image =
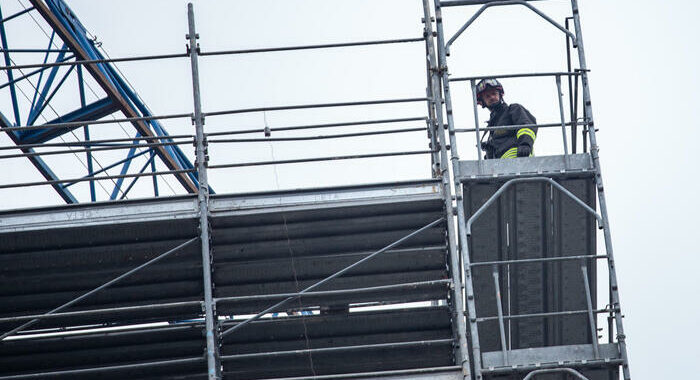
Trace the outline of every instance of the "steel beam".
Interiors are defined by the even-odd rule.
[[[98,119],[111,114],[118,110],[110,98],[103,98],[59,117],[47,123],[48,124],[81,121],[88,121]],[[34,144],[47,141],[80,127],[80,125],[63,129],[56,128],[32,130],[20,133],[20,144]]]

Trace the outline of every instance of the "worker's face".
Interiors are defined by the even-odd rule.
[[[487,107],[490,107],[500,101],[500,94],[498,89],[492,88],[487,88],[482,94],[482,100]]]

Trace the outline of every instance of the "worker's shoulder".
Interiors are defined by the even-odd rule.
[[[521,110],[527,110],[524,106],[518,103],[510,103],[508,107],[510,111]]]

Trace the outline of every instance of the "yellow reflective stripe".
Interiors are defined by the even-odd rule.
[[[533,142],[536,138],[536,135],[532,129],[528,128],[522,128],[518,130],[516,134],[516,138],[520,138],[522,135],[526,135],[530,136],[533,140]]]
[[[513,147],[515,148],[511,148],[504,153],[501,157],[502,158],[516,158],[517,156],[517,147]]]

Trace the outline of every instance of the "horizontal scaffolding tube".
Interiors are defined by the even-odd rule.
[[[98,170],[91,173],[85,176],[81,177],[82,178],[90,179],[95,177],[96,175],[107,171],[128,161],[141,156],[148,153],[152,152],[152,150],[144,150],[140,152],[134,154],[133,156],[124,158],[118,161],[107,166],[102,167]],[[77,182],[70,182],[62,186],[66,188],[73,185]]]
[[[429,281],[380,286],[361,288],[322,291],[289,293],[271,294],[244,296],[224,297],[214,299],[218,303],[223,303],[260,300],[269,300],[280,299],[290,297],[297,297],[302,299],[306,297],[333,295],[341,295],[362,293],[378,291],[408,289],[421,286],[442,285],[448,285],[452,282],[449,280],[436,280]],[[0,323],[4,320],[0,318]]]
[[[563,261],[583,259],[602,259],[608,257],[605,255],[581,255],[577,256],[555,257],[541,258],[531,259],[511,260],[497,261],[481,262],[477,262],[469,264],[472,267],[478,266],[497,265],[516,264],[525,263],[546,262]]]
[[[183,169],[179,170],[176,170],[146,173],[114,175],[95,177],[87,177],[47,181],[29,182],[13,184],[0,184],[0,189],[22,187],[28,187],[58,184],[65,183],[69,183],[73,184],[78,182],[93,181],[117,179],[122,178],[145,177],[151,176],[176,174],[185,173],[191,173],[195,172],[195,169]]]
[[[414,38],[368,41],[352,42],[327,44],[307,45],[281,47],[245,49],[235,50],[214,51],[208,52],[201,52],[197,54],[200,56],[233,55],[239,54],[258,53],[286,51],[298,50],[319,49],[345,47],[390,44],[418,42],[424,41],[423,37],[418,37]]]
[[[588,314],[589,310],[578,310],[574,311],[550,312],[542,313],[538,313],[517,315],[513,315],[503,316],[504,321],[505,320],[523,319],[534,318],[550,317],[561,316],[566,316],[584,314]],[[499,318],[497,315],[492,317],[483,317],[475,319],[478,322],[482,322],[494,320],[498,320]],[[592,312],[596,314],[601,314],[610,312],[612,310],[606,309],[597,309]]]
[[[50,151],[42,152],[37,152],[21,153],[5,155],[0,155],[0,160],[5,159],[23,157],[30,157],[54,155],[88,152],[93,152],[124,149],[139,148],[147,148],[163,146],[171,146],[192,144],[192,141],[181,141],[177,142],[166,142],[156,143],[134,144],[123,144],[106,146],[94,147],[82,149]]]
[[[152,55],[129,57],[105,59],[85,60],[80,60],[68,62],[60,62],[37,64],[9,65],[11,66],[0,66],[0,70],[4,71],[18,69],[33,68],[48,67],[65,66],[89,64],[109,63],[135,61],[168,59],[177,58],[184,58],[190,55],[187,53],[178,53],[174,54]]]
[[[6,53],[4,52],[11,53],[59,53],[63,52],[64,53],[71,52],[70,50],[66,49],[0,49],[0,53]]]
[[[431,150],[425,150],[421,151],[411,151],[401,152],[383,153],[359,155],[339,156],[322,157],[316,158],[294,159],[288,160],[266,161],[242,163],[230,164],[209,165],[208,168],[211,169],[234,168],[239,167],[258,166],[271,165],[301,163],[307,162],[330,161],[339,160],[358,159],[384,157],[412,155],[429,154],[436,152]]]
[[[370,372],[352,373],[329,375],[304,376],[300,377],[290,377],[267,379],[270,380],[325,380],[344,379],[359,378],[363,379],[368,378],[404,375],[410,375],[425,374],[443,372],[461,371],[462,367],[460,366],[448,366],[446,367],[418,368],[414,369],[398,370],[380,371]]]
[[[452,343],[453,339],[438,339],[436,340],[431,340],[391,343],[374,344],[340,347],[333,347],[297,350],[270,352],[266,352],[232,355],[227,355],[221,356],[221,361],[228,361],[255,358],[272,358],[281,356],[300,355],[335,352],[340,352],[361,351],[371,349],[388,349],[388,350],[406,347],[423,346],[427,346]]]
[[[52,143],[22,144],[0,147],[0,150],[22,149],[42,147],[64,147],[87,146],[97,145],[107,143],[141,141],[165,140],[184,139],[194,139],[194,135],[171,135],[167,136],[142,137],[120,138],[114,139],[92,140],[72,142]]]
[[[449,81],[451,82],[466,81],[486,79],[505,79],[510,78],[533,77],[556,76],[577,76],[581,75],[581,72],[545,72],[541,73],[523,73],[507,74],[493,75],[483,76],[461,77],[450,78]]]
[[[382,104],[405,103],[412,102],[424,102],[430,99],[426,98],[406,98],[404,99],[396,99],[380,100],[364,101],[350,102],[330,103],[310,104],[302,105],[280,106],[264,107],[230,110],[210,112],[204,112],[202,116],[217,116],[233,114],[274,111],[317,108],[341,107],[350,106],[373,105]]]
[[[11,85],[12,84],[28,78],[40,73],[48,68],[41,68],[28,73],[0,85],[0,89],[4,88]],[[73,58],[75,57],[72,55],[63,58],[60,62],[64,62]]]
[[[561,127],[563,123],[548,123],[544,124],[526,124],[516,125],[494,126],[480,127],[479,129],[480,131],[501,130],[510,130],[522,128],[530,128],[535,127],[539,128],[556,127]],[[474,132],[477,130],[474,128],[455,128],[454,131],[457,132]],[[567,126],[580,125],[587,125],[587,122],[568,122],[563,124]]]
[[[102,372],[145,368],[154,367],[159,367],[182,364],[200,362],[205,363],[205,359],[202,357],[195,357],[193,358],[181,358],[177,359],[131,364],[79,369],[57,371],[18,375],[4,376],[0,377],[0,380],[40,379],[44,379],[55,376],[65,375],[79,375],[96,374]],[[206,369],[202,369],[203,373]]]
[[[350,133],[346,134],[326,135],[313,136],[291,137],[274,138],[270,137],[266,138],[240,139],[211,139],[207,141],[210,143],[234,143],[257,142],[291,141],[300,141],[317,140],[341,138],[346,138],[376,135],[406,133],[413,132],[426,131],[425,127],[420,128],[398,129],[366,132]]]
[[[372,120],[351,122],[332,123],[296,126],[269,128],[269,132],[286,131],[298,130],[315,129],[337,127],[350,126],[365,125],[389,123],[394,123],[416,121],[427,121],[427,117],[413,117],[409,118],[389,119]],[[265,133],[266,129],[262,128],[252,129],[237,131],[221,132],[207,133],[207,137],[216,136],[221,136],[242,134]]]
[[[153,116],[135,117],[107,120],[87,120],[82,121],[36,125],[20,126],[0,128],[3,131],[23,131],[43,129],[56,128],[78,127],[82,127],[87,124],[91,126],[99,124],[113,124],[125,122],[161,120],[165,119],[188,118],[193,118],[193,113],[182,113],[180,114],[161,115]]]
[[[39,314],[0,318],[0,323],[9,322],[15,322],[34,319],[55,319],[65,317],[85,316],[107,314],[128,311],[134,311],[155,310],[200,305],[203,301],[184,301],[182,302],[174,302],[170,303],[129,306],[100,309],[85,310],[77,311],[48,314]]]

